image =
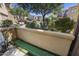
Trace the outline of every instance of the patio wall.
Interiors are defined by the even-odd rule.
[[[17,36],[15,35],[17,35],[16,30],[15,28],[11,27],[7,27],[5,28],[0,28],[0,32],[2,32],[4,36],[5,39],[9,42],[15,39],[16,39]]]
[[[32,44],[47,50],[54,53],[61,55],[67,55],[72,41],[73,41],[74,37],[72,34],[67,34],[58,32],[54,32],[41,30],[32,29],[24,28],[18,28],[17,31],[17,36],[21,39]]]

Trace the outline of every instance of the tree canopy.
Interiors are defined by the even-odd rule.
[[[25,10],[21,7],[17,7],[19,8],[12,8],[8,11],[15,16],[18,20],[21,19],[22,19],[23,21],[24,17],[28,16],[28,14],[27,10]],[[19,17],[19,18],[18,19],[18,17]]]
[[[59,31],[64,32],[68,32],[69,33],[73,28],[75,23],[73,19],[72,21],[69,17],[64,17],[62,18],[61,18],[55,22],[55,28]]]
[[[17,4],[21,7],[25,8],[23,9],[28,9],[28,11],[34,13],[44,15],[48,14],[52,12],[59,11],[57,10],[63,6],[63,4],[59,3],[22,3],[24,4],[21,3]]]
[[[17,4],[21,7],[23,7],[23,8],[28,10],[29,12],[42,15],[43,19],[43,25],[45,28],[46,21],[45,16],[51,13],[55,13],[61,10],[59,10],[63,5],[60,3],[22,3],[24,4],[21,3]]]

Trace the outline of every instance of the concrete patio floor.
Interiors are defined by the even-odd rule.
[[[29,52],[19,47],[17,49],[15,46],[11,45],[7,48],[10,48],[1,56],[29,56],[26,54]]]

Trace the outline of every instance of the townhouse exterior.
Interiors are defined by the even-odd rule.
[[[0,9],[0,22],[3,20],[8,19],[8,12],[5,5],[6,4],[2,4],[1,2],[0,6],[1,4]]]
[[[42,25],[40,25],[43,21],[43,17],[41,16],[37,16],[29,15],[27,20],[30,20],[26,22],[30,22],[30,23],[34,21],[37,23],[36,27],[39,26],[40,27]]]
[[[36,16],[30,15],[27,17],[31,20],[35,21],[39,22],[37,21],[41,22],[43,21],[43,20],[42,16]]]
[[[0,3],[0,25],[2,21],[3,20],[7,20],[5,19],[12,20],[13,23],[15,23],[15,21],[14,16],[9,13],[7,5],[3,3]],[[10,6],[10,5],[9,4],[9,6]]]
[[[65,10],[63,11],[65,12],[59,12],[57,16],[58,18],[69,17],[70,19],[75,21],[76,23],[78,18],[79,12],[79,4],[75,5],[77,6],[73,6]]]
[[[70,19],[75,21],[76,23],[77,21],[77,20],[79,12],[79,4],[78,4],[75,6],[71,7],[66,10],[65,9],[64,15],[65,17],[69,17]]]

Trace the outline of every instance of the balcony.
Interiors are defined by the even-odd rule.
[[[14,55],[20,54],[20,50],[21,52],[22,50],[21,54],[24,55],[32,55],[27,53],[31,52],[32,54],[32,51],[35,53],[34,54],[36,53],[38,57],[38,55],[41,56],[40,55],[43,54],[39,49],[42,49],[44,50],[42,51],[46,50],[44,51],[48,51],[44,53],[50,52],[50,54],[51,52],[53,57],[53,54],[65,56],[68,55],[71,44],[74,39],[74,35],[65,33],[56,32],[52,31],[53,32],[49,31],[42,30],[36,29],[22,28],[15,28],[11,27],[13,28],[3,28],[0,30],[3,34],[5,38],[8,43],[8,47],[11,46],[10,49],[11,47],[11,51],[13,51],[12,48],[15,47],[17,52],[19,48],[19,52],[19,53],[17,53]],[[31,44],[32,46],[29,47],[31,47],[30,50],[28,46],[30,46],[29,45],[27,43]],[[33,50],[33,49],[37,49],[39,50],[38,51],[36,50],[35,50],[33,51]],[[20,41],[18,41],[18,45],[17,42],[18,38]],[[22,41],[26,42],[25,43],[21,42]],[[37,53],[40,52],[41,54],[39,55],[40,54]],[[9,55],[13,55],[14,54],[9,54]],[[3,55],[7,53],[5,51],[5,53]],[[6,49],[9,50],[9,49],[10,48]],[[35,52],[34,51],[37,51]]]

